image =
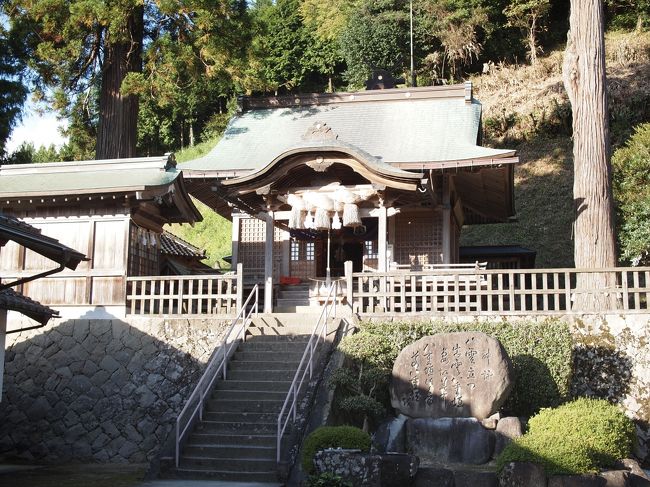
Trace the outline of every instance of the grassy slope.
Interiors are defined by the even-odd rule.
[[[212,267],[217,261],[222,269],[230,266],[220,259],[231,254],[232,250],[231,243],[231,222],[217,214],[198,200],[193,201],[203,216],[203,221],[191,226],[187,224],[183,225],[174,224],[165,228],[169,231],[198,247],[206,250],[208,257],[204,262]],[[179,152],[175,157],[182,167],[182,163],[203,156],[215,146],[219,139],[214,139]]]
[[[464,227],[462,235],[462,245],[501,244],[518,244],[538,251],[536,265],[540,267],[564,267],[573,265],[572,220],[573,216],[572,197],[573,174],[571,141],[570,137],[571,113],[561,79],[562,52],[554,52],[541,59],[537,67],[497,67],[492,73],[475,78],[476,95],[484,106],[485,145],[518,149],[522,163],[515,169],[515,201],[518,219],[517,223]],[[607,40],[612,136],[613,147],[619,146],[631,133],[634,125],[648,120],[650,116],[650,85],[647,81],[650,71],[650,33],[632,34],[610,33]]]

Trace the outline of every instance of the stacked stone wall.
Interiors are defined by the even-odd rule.
[[[50,461],[147,462],[156,457],[172,431],[177,415],[191,392],[211,354],[220,343],[228,322],[216,320],[158,319],[110,320],[82,320],[55,320],[44,328],[7,336],[4,384],[0,413],[0,456],[28,460]]]

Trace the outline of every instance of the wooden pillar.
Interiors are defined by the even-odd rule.
[[[265,275],[264,298],[264,313],[270,313],[273,311],[273,255],[274,233],[274,219],[273,212],[269,211],[266,216],[265,245]]]
[[[380,203],[378,221],[378,272],[386,272],[388,267],[387,262],[387,210],[382,201]]]
[[[443,208],[442,213],[442,243],[443,247],[442,252],[442,261],[445,265],[451,263],[451,216],[450,185],[450,181],[448,176],[443,176],[443,189],[442,204]]]
[[[388,268],[387,261],[387,209],[384,205],[383,200],[380,200],[378,223],[378,271],[381,273],[386,272]],[[379,286],[382,297],[380,301],[380,306],[385,312],[387,303],[385,298],[387,279],[384,277],[380,277]]]
[[[346,298],[347,304],[353,311],[353,302],[354,298],[353,289],[354,282],[353,277],[353,261],[345,261],[344,266],[344,271],[346,286]]]
[[[239,263],[236,266],[236,291],[237,295],[236,300],[236,307],[238,313],[241,309],[243,304],[244,296],[243,270],[243,264]]]
[[[5,353],[6,327],[7,315],[7,311],[3,309],[0,309],[0,402],[2,397],[2,392],[4,371]]]
[[[240,223],[241,217],[237,214],[232,214],[232,238],[231,261],[231,269],[237,268],[238,260],[238,254],[240,235]]]
[[[281,254],[281,265],[280,274],[288,276],[291,275],[290,260],[290,244],[291,244],[289,231],[284,230],[282,231]]]

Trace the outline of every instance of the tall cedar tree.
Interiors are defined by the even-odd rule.
[[[573,109],[574,201],[575,220],[574,225],[574,258],[576,268],[610,268],[616,266],[616,256],[610,154],[609,117],[605,65],[604,26],[603,0],[571,0],[570,27],[563,69],[564,83]],[[608,274],[593,274],[584,276],[577,286],[586,290],[614,286],[613,277]],[[576,304],[582,309],[596,310],[608,307],[611,303],[599,302],[592,293],[586,292],[576,297]]]
[[[10,32],[0,24],[0,158],[4,155],[6,143],[13,127],[20,117],[20,112],[26,97],[26,89],[22,81],[24,66],[23,58],[18,51],[19,45],[15,36],[16,32]]]
[[[129,73],[139,73],[142,69],[143,47],[152,40],[171,31],[179,43],[197,40],[202,43],[200,52],[210,53],[210,39],[219,35],[212,30],[215,20],[229,16],[231,5],[224,0],[169,0],[163,1],[119,0],[10,0],[3,6],[13,25],[30,32],[25,44],[31,49],[31,66],[40,77],[41,88],[48,87],[53,90],[53,108],[62,110],[77,102],[78,98],[89,93],[94,85],[100,85],[96,159],[130,157],[136,155],[138,104],[138,95],[122,93],[122,83]],[[214,63],[217,55],[205,55],[202,60],[207,67]]]

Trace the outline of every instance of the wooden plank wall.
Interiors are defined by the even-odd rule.
[[[20,291],[46,305],[123,305],[125,301],[125,283],[127,259],[128,233],[130,218],[128,213],[114,210],[94,211],[86,216],[73,214],[79,209],[60,209],[40,212],[43,216],[33,217],[23,217],[24,221],[42,230],[42,234],[55,238],[64,244],[86,254],[92,261],[80,263],[75,271],[65,270],[50,277],[33,281],[25,284]],[[15,278],[28,276],[57,267],[55,263],[10,241],[0,253],[0,272],[4,281]]]

